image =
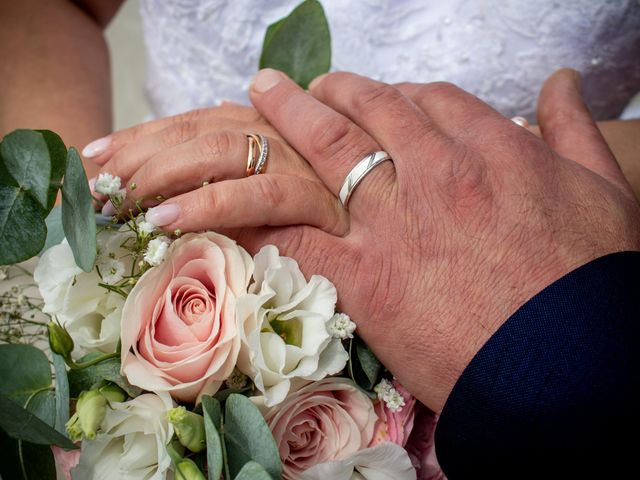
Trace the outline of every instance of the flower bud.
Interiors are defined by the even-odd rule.
[[[51,350],[64,358],[70,358],[70,355],[74,348],[74,344],[73,340],[65,328],[52,321],[47,324],[49,336],[49,342]]]
[[[206,480],[206,477],[204,475],[193,461],[189,459],[183,459],[176,464],[176,480]]]
[[[98,390],[106,399],[109,402],[123,402],[127,399],[127,395],[124,390],[117,385],[113,383],[108,383],[107,385],[101,386]]]
[[[87,439],[91,440],[95,439],[97,432],[106,416],[107,400],[104,395],[101,394],[99,390],[89,390],[81,393],[76,406],[76,412],[78,416],[80,428],[83,434]]]
[[[206,446],[206,437],[203,416],[187,411],[185,407],[181,406],[171,409],[167,414],[167,418],[173,425],[178,439],[183,446],[195,453],[202,451]]]

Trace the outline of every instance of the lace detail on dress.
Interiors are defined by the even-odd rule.
[[[616,117],[640,86],[640,0],[451,0],[444,2],[433,0],[322,0],[331,27],[333,50],[333,70],[349,70],[389,82],[412,81],[417,82],[450,81],[477,95],[507,116],[522,115],[535,122],[535,102],[543,81],[558,67],[571,67],[583,72],[585,94],[597,119]],[[299,0],[142,0],[142,18],[149,58],[147,91],[157,116],[164,116],[200,107],[210,106],[223,99],[246,103],[249,82],[257,70],[260,49],[267,26],[287,14],[298,4]]]

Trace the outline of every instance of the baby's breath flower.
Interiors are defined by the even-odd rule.
[[[136,218],[136,222],[138,231],[142,236],[146,236],[151,234],[155,230],[156,226],[150,222],[146,220],[145,215],[141,215]]]
[[[116,195],[120,191],[121,187],[121,181],[120,177],[112,175],[108,173],[100,173],[95,183],[94,188],[96,192],[106,195]]]
[[[374,388],[374,392],[377,393],[379,400],[384,402],[389,410],[395,413],[400,412],[405,404],[405,400],[397,389],[394,388],[391,382],[386,379],[382,379]]]
[[[125,272],[125,267],[124,263],[118,260],[111,258],[107,258],[100,263],[98,267],[102,276],[102,280],[105,284],[110,285],[114,285],[122,280]]]
[[[330,335],[334,338],[343,339],[341,340],[353,338],[353,333],[356,329],[356,325],[347,314],[341,313],[336,313],[329,321],[327,325],[327,329]]]
[[[126,192],[127,192],[125,188],[123,188],[118,190],[113,194],[111,195],[112,199],[119,203],[121,203],[125,200],[126,196]]]
[[[156,266],[160,264],[164,258],[166,254],[169,243],[168,239],[165,237],[159,237],[150,241],[148,245],[143,258],[148,264],[152,266]]]

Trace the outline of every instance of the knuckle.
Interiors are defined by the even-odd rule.
[[[196,135],[197,131],[197,127],[194,122],[186,121],[182,121],[168,127],[161,132],[160,138],[164,146],[168,147],[183,143]]]
[[[326,115],[313,121],[311,128],[311,144],[312,154],[318,156],[332,156],[339,152],[352,147],[355,139],[359,136],[357,126],[344,117],[330,118]]]
[[[227,131],[209,133],[201,138],[200,147],[200,153],[205,159],[225,156],[231,149],[233,142],[231,133]]]
[[[480,196],[489,192],[487,170],[483,159],[469,151],[463,146],[458,146],[459,150],[457,154],[450,156],[436,165],[433,169],[432,174],[439,191],[443,195],[446,202],[450,205],[454,204],[459,205],[467,203],[475,204]]]
[[[284,205],[285,195],[278,183],[273,177],[266,175],[260,175],[256,177],[261,181],[256,182],[257,192],[256,192],[264,205],[268,207],[266,211],[272,211]]]
[[[377,110],[381,108],[389,108],[389,106],[394,104],[402,98],[402,94],[397,89],[390,85],[386,84],[381,84],[383,85],[368,89],[363,89],[354,94],[352,101],[352,107],[355,113],[360,115]]]

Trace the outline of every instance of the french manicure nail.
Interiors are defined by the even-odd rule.
[[[112,142],[112,136],[107,136],[102,138],[95,140],[88,144],[82,151],[82,155],[87,158],[92,158],[97,156],[105,152]]]
[[[160,227],[170,224],[176,221],[180,215],[181,211],[181,207],[177,204],[163,204],[149,209],[145,215],[145,219],[154,225]]]
[[[104,205],[102,209],[101,214],[106,217],[110,217],[113,216],[116,212],[115,208],[111,201],[109,199]]]
[[[284,75],[280,72],[274,69],[266,68],[267,69],[260,70],[254,78],[252,85],[253,90],[258,93],[263,93],[269,90],[277,85],[280,81],[284,79]]]

